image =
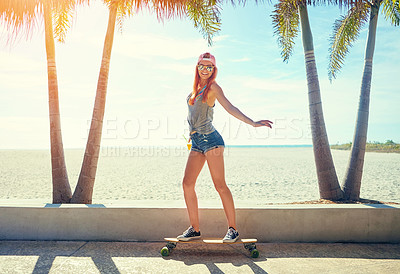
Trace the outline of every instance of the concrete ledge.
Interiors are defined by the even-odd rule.
[[[159,241],[166,237],[176,236],[188,227],[187,213],[185,207],[152,207],[105,205],[58,205],[48,204],[23,206],[0,204],[0,240],[46,240],[123,241]],[[237,208],[237,215],[238,227],[242,238],[255,237],[261,242],[335,242],[400,243],[400,205],[347,205],[273,205],[254,208]],[[224,237],[227,227],[224,213],[221,208],[200,208],[200,219],[202,236]]]

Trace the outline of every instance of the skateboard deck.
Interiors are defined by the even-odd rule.
[[[229,243],[225,242],[220,238],[209,238],[205,237],[203,238],[187,241],[180,241],[176,238],[164,238],[164,239],[167,243],[161,250],[161,255],[164,256],[168,256],[177,245],[177,243],[188,244],[229,244],[227,245],[234,244],[243,244],[245,249],[247,249],[250,253],[250,254],[253,258],[257,258],[259,256],[259,252],[256,248],[256,245],[257,239],[239,239],[235,242]]]

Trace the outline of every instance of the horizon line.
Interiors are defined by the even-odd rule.
[[[177,148],[182,147],[186,148],[186,146],[182,145],[156,145],[152,146],[148,145],[136,145],[134,146],[102,146],[101,149],[114,148],[167,148]],[[229,148],[230,147],[242,148],[249,147],[311,147],[314,145],[310,144],[291,144],[287,145],[226,145],[225,147]],[[50,148],[0,148],[0,150],[50,150]],[[70,148],[64,148],[64,150],[85,150],[85,147],[72,147]]]

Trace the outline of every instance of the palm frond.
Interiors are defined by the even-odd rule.
[[[235,6],[240,5],[244,7],[247,2],[246,0],[226,0],[227,3],[231,2],[230,3],[233,7],[237,7]],[[259,1],[255,0],[256,3]],[[221,2],[223,2],[222,0]]]
[[[248,1],[246,0],[227,0],[224,2],[230,3],[234,8],[236,5],[240,5],[244,7]],[[255,2],[255,4],[258,4],[259,2],[263,3],[264,2],[272,3],[272,0],[254,0],[251,2]],[[222,0],[218,1],[222,4],[224,1]]]
[[[277,41],[279,46],[281,49],[281,56],[284,62],[287,62],[293,52],[294,44],[294,40],[297,36],[299,31],[299,16],[296,1],[289,2],[291,1],[280,0],[278,4],[275,4],[275,9],[272,14],[273,21],[274,35],[278,37]]]
[[[8,42],[12,41],[13,42],[22,35],[26,35],[28,37],[32,34],[35,27],[40,24],[43,14],[43,4],[48,1],[52,3],[52,11],[55,37],[61,42],[65,40],[66,31],[70,26],[70,24],[74,10],[77,5],[88,4],[91,0],[11,0],[0,0],[0,22],[5,28],[8,35]]]
[[[328,6],[326,5],[333,6],[337,6],[340,8],[345,7],[349,8],[360,3],[365,2],[365,0],[289,0],[291,1],[295,1],[299,4],[301,3],[310,6]]]
[[[7,43],[12,43],[19,37],[26,35],[26,39],[28,39],[36,25],[38,25],[38,18],[42,16],[42,10],[41,5],[39,0],[15,0],[11,1],[0,1],[0,24],[5,28],[7,35]]]
[[[186,5],[191,1],[189,0],[175,0],[177,1],[169,0],[154,0],[148,1],[149,0],[141,2],[150,2],[149,5],[152,10],[156,12],[158,20],[162,21],[166,19],[170,19],[174,17],[179,17],[181,18],[185,16],[186,10]]]
[[[212,39],[214,35],[220,31],[220,25],[221,27],[220,18],[220,7],[216,1],[204,0],[193,0],[188,2],[187,7],[186,15],[193,23],[195,28],[198,29],[205,39],[207,39],[209,45],[212,46]]]
[[[76,7],[80,5],[89,4],[91,0],[52,0],[52,14],[54,30],[54,35],[58,42],[65,43],[66,34],[68,30],[71,26]],[[43,0],[41,1],[47,1]]]
[[[75,8],[75,1],[68,1],[65,0],[61,1],[53,1],[52,16],[53,20],[54,36],[59,42],[65,42],[66,33],[71,26],[71,22],[74,14]]]
[[[330,51],[328,70],[328,75],[331,82],[333,77],[335,79],[337,74],[343,66],[345,58],[353,42],[358,38],[360,31],[364,24],[368,21],[369,15],[370,7],[369,3],[361,3],[352,7],[345,16],[341,16],[341,19],[336,20],[333,27],[333,33],[330,38],[330,46],[329,53]]]
[[[110,7],[112,5],[117,5],[117,22],[119,31],[122,32],[122,26],[125,19],[130,16],[144,9],[146,9],[152,12],[156,13],[158,20],[163,22],[166,19],[170,19],[174,17],[186,17],[193,21],[195,27],[199,29],[199,30],[207,40],[210,46],[212,43],[212,38],[216,33],[220,31],[220,8],[218,4],[221,0],[103,0],[104,3]]]
[[[126,18],[132,16],[136,7],[134,7],[132,2],[128,1],[121,1],[118,3],[117,14],[117,24],[119,32],[122,33],[123,27],[123,23]]]
[[[388,20],[391,24],[395,26],[399,26],[400,24],[400,1],[398,0],[387,0],[382,2],[382,7],[383,5],[382,12],[386,20]]]
[[[104,3],[110,7],[112,5],[118,5],[118,15],[121,24],[125,18],[137,13],[142,10],[146,9],[151,12],[155,12],[159,21],[163,21],[166,19],[170,19],[174,17],[184,17],[186,14],[186,9],[187,3],[194,0],[103,0]]]

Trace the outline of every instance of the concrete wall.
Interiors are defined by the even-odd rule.
[[[158,241],[166,237],[176,236],[188,227],[188,219],[185,207],[177,208],[139,207],[96,205],[49,205],[14,206],[0,205],[0,240],[88,240],[111,241]],[[377,242],[400,243],[400,206],[376,205],[300,205],[280,206],[273,205],[256,208],[237,208],[238,229],[242,238],[257,238],[261,242]],[[219,208],[201,208],[200,213],[201,231],[203,236],[223,237],[227,228],[224,212]]]

